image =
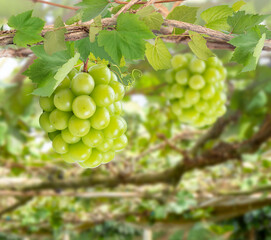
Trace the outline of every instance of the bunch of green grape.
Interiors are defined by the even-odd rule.
[[[120,116],[122,112],[122,98],[124,97],[125,91],[123,84],[119,83],[115,74],[104,64],[97,64],[91,63],[88,72],[79,72],[74,68],[56,89],[51,97],[41,97],[39,102],[41,107],[44,111],[41,115],[39,121],[42,128],[47,132],[49,137],[52,141],[52,145],[55,151],[60,154],[66,162],[72,163],[77,162],[81,167],[88,168],[95,168],[101,164],[105,164],[114,159],[116,152],[122,150],[127,145],[128,141],[125,133],[127,129],[127,122]]]
[[[226,70],[223,66],[221,61],[216,57],[212,57],[204,61],[197,58],[191,54],[185,54],[183,55],[175,55],[172,59],[172,69],[167,70],[165,77],[168,83],[165,94],[170,101],[171,110],[177,117],[180,121],[197,127],[202,127],[214,123],[218,117],[222,116],[226,111],[225,105],[226,101],[225,86]]]

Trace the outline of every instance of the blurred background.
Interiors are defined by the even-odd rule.
[[[41,110],[38,104],[38,98],[30,94],[35,87],[30,80],[21,74],[33,62],[33,57],[23,58],[0,58],[0,240],[56,239],[67,240],[85,240],[89,239],[106,240],[153,240],[227,240],[271,240],[271,140],[270,94],[271,90],[271,52],[262,52],[258,68],[254,72],[241,73],[242,67],[229,61],[232,55],[231,51],[215,50],[216,54],[223,62],[228,72],[226,83],[228,96],[227,113],[212,126],[203,128],[195,128],[180,123],[171,113],[168,100],[165,96],[165,71],[155,72],[146,60],[128,63],[129,69],[140,69],[143,75],[127,88],[127,94],[124,100],[124,117],[128,124],[127,135],[130,143],[125,150],[117,154],[115,160],[98,168],[85,170],[74,164],[67,164],[53,152],[50,141],[39,125],[38,120]],[[0,0],[0,24],[3,30],[8,29],[6,23],[10,16],[34,8],[34,14],[46,20],[51,25],[56,17],[61,16],[65,20],[74,15],[73,11],[26,0]],[[266,14],[271,13],[271,0],[251,0],[242,8],[248,12]],[[235,1],[209,0],[187,0],[184,5],[200,7],[199,13],[212,6],[226,4],[230,5]],[[180,180],[169,170],[186,160],[185,154],[189,155],[193,162],[185,168],[180,168],[182,172]],[[167,43],[172,55],[190,52],[188,46]],[[50,2],[71,6],[79,1],[65,0],[55,0]],[[135,177],[142,180],[140,184],[125,184],[125,179]],[[164,179],[168,174],[173,178],[166,181],[153,181],[149,179]],[[164,11],[170,11],[174,4],[164,4]],[[266,20],[266,25],[271,26],[271,17]],[[96,182],[91,179],[105,180]]]

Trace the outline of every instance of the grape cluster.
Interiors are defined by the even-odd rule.
[[[171,110],[178,118],[182,122],[198,127],[206,126],[215,122],[217,118],[223,115],[226,111],[225,103],[226,101],[225,86],[226,70],[223,66],[221,61],[217,57],[212,57],[204,61],[197,58],[191,54],[185,54],[183,55],[175,55],[172,59],[172,69],[167,70],[165,77],[168,83],[165,94],[170,101]]]
[[[125,89],[123,85],[117,81],[116,75],[104,64],[97,64],[91,63],[88,72],[79,72],[74,68],[56,89],[51,97],[40,97],[39,104],[44,111],[41,115],[39,121],[42,128],[47,132],[49,137],[52,141],[52,146],[57,153],[61,154],[64,160],[70,163],[77,162],[81,167],[88,168],[95,168],[101,164],[105,164],[114,159],[116,151],[120,151],[126,146],[128,141],[125,133],[127,129],[126,121],[120,116],[122,112],[122,99],[125,93]]]

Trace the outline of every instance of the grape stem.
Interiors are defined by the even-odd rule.
[[[88,72],[88,59],[89,61],[88,57],[87,59],[84,63],[83,72]]]

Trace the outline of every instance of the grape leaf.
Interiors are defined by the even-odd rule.
[[[152,30],[160,30],[161,26],[164,21],[162,16],[160,13],[156,12],[153,6],[148,6],[138,11],[137,14],[138,15],[140,20],[141,20]]]
[[[239,11],[242,6],[246,4],[247,3],[242,0],[240,0],[236,2],[232,5],[232,9],[236,12]]]
[[[40,34],[43,28],[45,23],[42,19],[36,17],[32,17],[32,12],[34,11],[30,10],[9,18],[8,25],[16,30],[15,36],[13,40],[16,45],[19,46],[23,47],[27,47],[27,44],[33,44],[42,41],[43,39]]]
[[[144,23],[138,19],[138,16],[133,14],[125,13],[118,16],[117,22],[117,26],[115,31],[108,31],[104,30],[99,33],[98,38],[98,42],[100,46],[103,46],[106,51],[112,58],[118,65],[122,56],[124,56],[126,60],[141,59],[144,57],[145,47],[144,39],[149,39],[154,37],[154,35]]]
[[[189,7],[184,5],[182,6],[176,7],[168,14],[167,19],[175,20],[180,21],[191,23],[193,23],[196,21],[196,17],[198,9],[198,7]],[[174,32],[177,34],[182,34],[185,30],[174,28]]]
[[[269,15],[248,14],[245,13],[245,11],[238,11],[233,14],[233,16],[230,16],[227,21],[231,28],[231,33],[240,34],[259,24],[269,16]]]
[[[266,34],[264,32],[262,35],[258,27],[254,27],[247,32],[232,39],[228,42],[230,43],[236,47],[234,53],[232,57],[232,61],[236,61],[236,62],[244,65],[243,72],[255,70],[260,54],[264,45],[264,42],[266,38]]]
[[[91,43],[92,41],[92,44],[95,40],[96,34],[98,34],[102,29],[101,15],[100,15],[95,18],[94,19],[94,23],[91,24],[89,30],[89,37]]]
[[[24,73],[27,76],[35,83],[37,83],[37,89],[33,91],[33,94],[41,96],[50,96],[56,88],[77,62],[79,58],[79,53],[74,55],[73,45],[66,41],[67,50],[54,53],[51,55],[46,54],[43,46],[35,46],[31,48],[31,49],[38,58],[34,62]]]
[[[153,45],[147,42],[146,45],[146,49],[145,54],[148,60],[151,65],[156,71],[158,70],[167,69],[171,67],[171,61],[170,63],[171,57],[171,55],[163,41],[159,38],[156,38],[155,40],[155,44]]]
[[[193,53],[200,59],[205,60],[209,58],[210,57],[214,56],[214,55],[211,50],[207,47],[206,42],[206,40],[198,33],[191,31],[189,31],[189,33],[191,40],[188,44]]]
[[[68,31],[64,28],[63,27],[65,26],[60,16],[55,21],[54,28],[59,28],[61,29],[51,31],[46,33],[44,37],[44,48],[46,53],[50,55],[51,55],[55,52],[64,50],[66,49],[65,38],[64,34]]]
[[[205,26],[208,28],[210,28],[216,30],[229,30],[230,27],[227,22],[228,17],[232,15],[233,13],[233,9],[227,5],[219,5],[221,6],[216,6],[209,8],[201,13],[201,18],[206,22]]]
[[[83,22],[88,21],[98,16],[99,15],[104,13],[107,9],[109,5],[109,2],[106,0],[83,0],[83,1],[75,5],[82,7],[83,14],[82,15],[82,20]]]
[[[66,24],[69,25],[70,25],[81,20],[83,15],[83,11],[82,10],[78,10],[75,15],[71,17],[67,20],[66,19]]]
[[[92,52],[96,59],[97,58],[104,59],[112,63],[115,63],[112,59],[107,53],[104,49],[103,47],[98,46],[97,40],[93,43],[90,42],[89,38],[82,38],[84,39],[77,40],[75,43],[75,47],[78,51],[80,53],[80,57],[82,61],[86,61],[89,56],[90,52],[91,54]]]

